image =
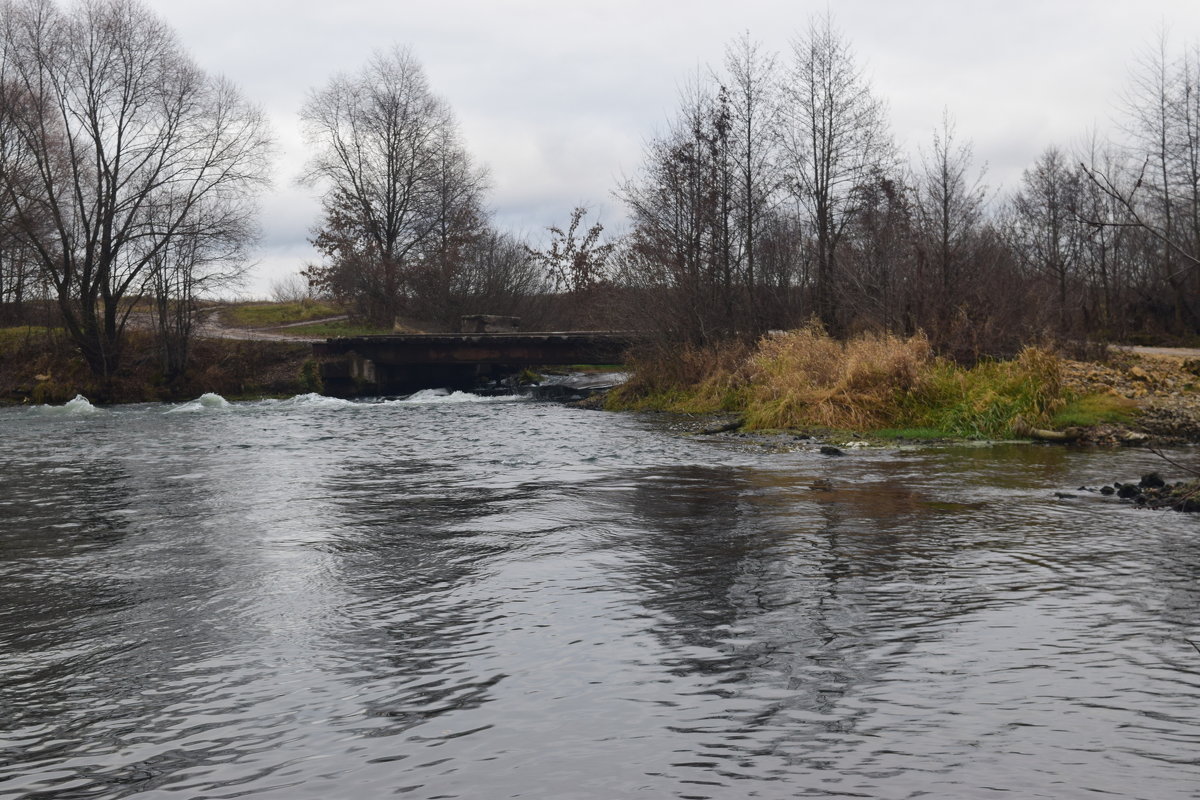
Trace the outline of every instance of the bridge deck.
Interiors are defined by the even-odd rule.
[[[609,363],[619,362],[627,348],[641,336],[630,332],[532,332],[526,333],[419,334],[385,335],[334,338],[313,345],[316,356],[333,356],[354,353],[375,363],[399,366],[409,364],[484,364],[526,366],[542,364]]]
[[[629,346],[644,337],[634,332],[553,332],[383,335],[333,338],[313,345],[314,355],[327,360],[321,371],[327,386],[345,392],[399,393],[422,388],[442,386],[468,387],[483,375],[541,365],[621,363]],[[342,357],[341,367],[333,360]]]

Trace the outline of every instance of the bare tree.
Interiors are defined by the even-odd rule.
[[[421,66],[408,50],[399,48],[374,54],[357,75],[337,75],[323,88],[311,93],[301,112],[308,140],[316,149],[304,180],[324,188],[324,217],[313,239],[326,261],[307,270],[310,280],[348,302],[376,324],[389,325],[414,298],[415,287],[435,271],[445,269],[464,238],[479,231],[484,175],[472,167],[458,138],[455,121],[447,105],[431,91]]]
[[[300,273],[292,273],[280,277],[272,281],[270,285],[270,296],[273,301],[279,303],[297,303],[304,304],[314,299],[314,290],[306,277]]]
[[[714,69],[684,87],[676,115],[668,131],[650,142],[640,174],[623,182],[616,193],[630,209],[633,227],[618,260],[623,283],[654,296],[651,319],[641,320],[671,337],[701,342],[735,336],[749,338],[794,321],[798,290],[807,277],[807,257],[799,245],[803,232],[783,206],[785,175],[781,163],[779,143],[780,102],[776,59],[744,34],[727,45],[722,71]]]
[[[847,239],[840,257],[840,276],[843,301],[843,314],[851,320],[850,330],[904,330],[910,334],[928,324],[927,312],[930,288],[915,253],[915,243],[918,238],[912,193],[904,184],[879,172],[857,189],[856,210],[847,229]]]
[[[205,295],[235,286],[240,280],[243,265],[247,262],[246,245],[254,238],[249,211],[227,200],[219,204],[203,202],[193,209],[187,235],[173,235],[164,242],[155,237],[149,238],[144,245],[151,255],[150,292],[153,297],[160,356],[164,376],[169,382],[183,375],[189,362],[194,331],[199,309],[199,300]],[[169,207],[160,211],[169,218],[175,211]]]
[[[551,288],[541,266],[531,254],[528,245],[509,234],[490,229],[472,239],[458,277],[460,314],[475,314],[482,313],[518,316],[527,328],[537,330],[545,323],[547,311],[545,299]]]
[[[783,90],[781,141],[792,195],[811,232],[814,250],[816,311],[827,325],[838,326],[838,249],[862,198],[857,189],[874,175],[892,173],[897,159],[889,132],[885,105],[874,96],[856,63],[850,47],[827,14],[812,18],[807,31],[792,42],[792,62]]]
[[[975,263],[972,252],[983,220],[987,191],[982,181],[982,171],[972,176],[972,148],[970,142],[959,142],[956,137],[955,125],[948,110],[944,110],[940,128],[934,131],[930,150],[921,154],[919,169],[914,177],[915,203],[921,239],[919,255],[931,264],[934,279],[923,289],[935,296],[936,315],[944,325],[960,303],[962,283],[971,277],[969,273]]]
[[[779,110],[776,55],[764,52],[746,32],[727,45],[724,64],[730,120],[730,155],[735,179],[731,194],[738,234],[738,251],[735,256],[746,292],[747,304],[746,324],[757,331],[764,325],[770,325],[770,316],[761,313],[765,298],[760,290],[762,278],[759,262],[770,215],[778,203],[782,179],[778,163],[778,114]]]
[[[1068,333],[1073,316],[1072,287],[1078,273],[1082,243],[1082,231],[1075,211],[1079,206],[1079,175],[1069,164],[1062,151],[1052,146],[1045,150],[1032,167],[1023,173],[1022,186],[1012,201],[1011,231],[1013,243],[1028,276],[1048,279],[1053,289],[1059,333]]]
[[[1119,197],[1108,191],[1100,176],[1111,176],[1116,185],[1125,184],[1128,162],[1112,144],[1102,140],[1095,131],[1086,137],[1079,170],[1081,177],[1075,213],[1082,227],[1081,265],[1086,286],[1082,306],[1085,325],[1089,333],[1104,338],[1123,338],[1132,332],[1137,317],[1144,304],[1136,301],[1135,290],[1146,287],[1147,274],[1140,256],[1144,251],[1157,249],[1158,245],[1135,223]]]
[[[1099,214],[1096,202],[1088,209],[1089,223],[1096,229],[1139,231],[1140,264],[1131,264],[1131,284],[1141,284],[1141,305],[1152,313],[1156,322],[1182,334],[1200,330],[1200,113],[1200,49],[1194,46],[1173,57],[1165,31],[1137,60],[1124,101],[1127,140],[1123,159],[1086,157],[1080,167],[1089,182],[1089,189],[1105,199],[1108,213]]]
[[[604,280],[607,260],[614,247],[613,243],[600,242],[604,227],[600,222],[594,223],[580,234],[580,227],[589,210],[585,206],[573,208],[569,222],[565,229],[559,226],[551,226],[547,229],[551,236],[550,246],[544,250],[530,249],[530,254],[544,268],[552,283],[555,291],[571,293],[585,293],[593,289]]]
[[[39,284],[35,256],[21,237],[16,208],[5,193],[0,192],[0,321],[19,322],[23,320],[25,302],[36,290]],[[18,132],[22,116],[34,113],[34,108],[27,94],[16,85],[0,78],[0,175],[0,186],[5,182],[28,186],[32,176],[29,171],[30,162]],[[5,59],[0,54],[0,65]]]
[[[434,173],[429,212],[435,222],[428,244],[423,247],[420,262],[411,272],[410,290],[414,306],[420,309],[422,317],[445,326],[456,326],[462,313],[462,302],[467,289],[468,262],[476,252],[473,245],[488,232],[488,215],[483,206],[483,196],[488,187],[486,172],[475,166],[467,153],[459,144],[454,129],[446,126],[439,134],[440,140],[435,149]]]
[[[119,366],[125,325],[135,298],[144,292],[165,250],[203,232],[201,208],[237,209],[237,213],[250,213],[252,207],[241,202],[265,184],[271,145],[264,116],[227,81],[207,75],[184,54],[171,30],[136,0],[86,0],[64,12],[49,0],[27,0],[4,5],[5,77],[36,101],[43,113],[23,117],[17,133],[31,159],[36,180],[30,185],[0,174],[0,189],[15,209],[20,233],[55,291],[65,327],[95,374],[109,377]]]
[[[1125,99],[1126,126],[1137,155],[1133,157],[1143,163],[1135,188],[1130,190],[1130,201],[1139,190],[1144,217],[1153,216],[1164,245],[1161,256],[1164,275],[1173,275],[1178,247],[1169,246],[1176,238],[1175,210],[1171,199],[1172,189],[1173,144],[1176,115],[1173,110],[1173,99],[1178,94],[1177,75],[1170,62],[1168,37],[1165,30],[1160,30],[1157,40],[1143,51],[1138,58]]]
[[[1176,201],[1180,207],[1180,238],[1184,241],[1186,252],[1195,255],[1200,254],[1200,44],[1193,43],[1176,62],[1176,90],[1171,107],[1171,147]]]
[[[563,312],[570,318],[558,322],[565,327],[591,327],[599,320],[600,310],[597,306],[600,288],[608,282],[610,261],[617,242],[601,240],[604,226],[598,221],[584,229],[583,224],[589,210],[582,205],[572,210],[569,222],[565,228],[556,225],[546,228],[551,237],[547,248],[541,249],[525,246],[531,261],[548,279],[552,290],[559,297]]]
[[[668,132],[649,143],[640,175],[621,184],[618,194],[630,210],[632,228],[622,258],[622,282],[657,295],[653,326],[674,338],[702,341],[728,336],[735,330],[736,232],[732,196],[736,180],[731,157],[729,95],[710,82],[697,81],[682,91],[679,111]]]

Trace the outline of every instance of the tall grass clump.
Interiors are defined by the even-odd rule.
[[[943,431],[947,436],[967,438],[996,438],[1011,435],[1014,426],[1048,427],[1053,415],[1066,405],[1059,359],[1051,353],[1035,347],[1025,347],[1014,361],[983,361],[968,369],[940,360],[934,362],[916,391],[911,393],[900,416],[905,426],[933,428]]]
[[[632,375],[630,380],[610,393],[605,406],[611,410],[659,410],[683,413],[713,413],[727,411],[740,411],[743,402],[742,391],[745,384],[745,364],[752,351],[746,344],[735,340],[706,346],[657,344],[644,347],[632,353],[628,360]]]
[[[850,430],[875,429],[892,425],[911,394],[919,389],[933,359],[928,340],[922,335],[905,338],[884,334],[864,334],[844,342],[835,341],[816,325],[763,338],[748,365],[749,385],[743,390],[746,397],[745,422],[747,428],[780,428],[821,427]]]
[[[861,432],[891,430],[920,431],[922,435],[962,438],[998,438],[1011,435],[1014,429],[1053,427],[1060,424],[1071,399],[1063,389],[1060,362],[1055,355],[1039,348],[1026,348],[1013,361],[983,361],[969,368],[934,356],[929,342],[923,334],[905,338],[886,334],[865,334],[843,342],[831,338],[817,325],[764,337],[754,348],[736,343],[704,347],[658,345],[632,358],[633,379],[608,397],[609,409],[660,410],[690,413],[737,412],[747,429],[823,428]]]

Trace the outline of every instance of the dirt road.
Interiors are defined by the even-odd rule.
[[[258,340],[300,342],[311,342],[323,337],[304,336],[288,333],[288,329],[312,325],[317,323],[337,321],[346,319],[346,314],[263,328],[228,327],[223,321],[221,307],[205,310],[199,322],[197,332],[200,337],[242,340]]]
[[[1128,346],[1114,346],[1114,349],[1143,356],[1164,357],[1178,358],[1184,360],[1196,358],[1200,358],[1200,348],[1156,347]]]

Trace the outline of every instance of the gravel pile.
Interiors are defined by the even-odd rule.
[[[1063,382],[1068,389],[1082,394],[1110,392],[1135,402],[1140,410],[1138,417],[1127,429],[1117,426],[1099,426],[1088,438],[1102,441],[1109,437],[1120,443],[1138,443],[1140,433],[1162,442],[1200,442],[1200,360],[1166,355],[1147,356],[1132,354],[1121,354],[1104,363],[1064,361]]]

